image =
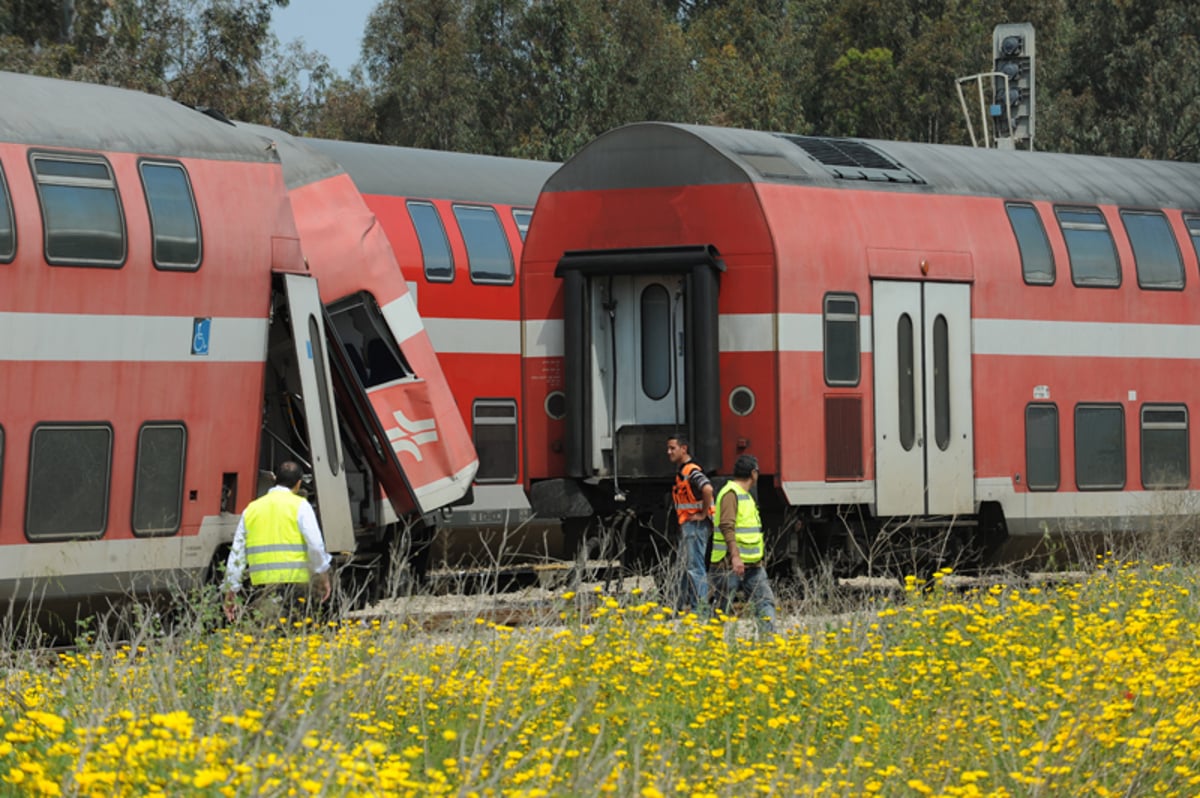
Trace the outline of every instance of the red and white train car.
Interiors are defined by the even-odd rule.
[[[257,134],[162,98],[111,88],[4,73],[0,78],[0,347],[0,599],[67,613],[91,600],[197,584],[214,573],[244,505],[257,495],[260,474],[281,459],[299,459],[309,468],[328,548],[347,560],[391,533],[386,513],[362,504],[379,498],[374,482],[394,479],[387,492],[399,512],[434,509],[465,494],[474,462],[458,415],[403,406],[420,433],[438,430],[419,450],[446,472],[400,464],[404,482],[347,457],[372,440],[342,448],[353,426],[367,424],[338,414],[338,403],[380,408],[378,396],[357,395],[336,373],[348,356],[327,323],[307,254],[320,261],[332,291],[353,299],[369,288],[386,305],[403,302],[404,286],[386,249],[363,241],[369,215],[353,192],[323,191],[321,213],[310,212],[318,190],[296,198],[307,209],[298,226],[277,147]],[[399,341],[433,393],[440,379],[414,313],[401,313]],[[310,224],[320,215],[357,221],[357,228]],[[434,493],[421,491],[445,477],[455,484]],[[351,510],[351,487],[360,491],[356,513]],[[337,265],[327,255],[344,245]]]
[[[551,177],[538,201],[521,268],[525,471],[536,511],[568,516],[585,500],[591,512],[661,514],[663,485],[671,475],[663,440],[676,429],[690,435],[699,462],[726,474],[739,453],[754,453],[761,463],[760,497],[776,533],[775,554],[798,560],[811,544],[819,555],[862,563],[889,532],[937,547],[917,564],[924,568],[947,556],[1006,557],[1048,534],[1144,530],[1155,517],[1187,514],[1200,484],[1190,468],[1191,405],[1200,387],[1200,165],[799,136],[649,122],[617,129],[592,142]]]

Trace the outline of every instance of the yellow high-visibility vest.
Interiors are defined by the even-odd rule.
[[[298,514],[300,506],[306,499],[287,490],[273,490],[249,504],[243,514],[243,522],[246,532],[246,557],[251,583],[255,585],[308,582],[307,547],[299,527]]]
[[[735,539],[742,561],[746,564],[756,563],[762,560],[764,551],[760,514],[753,496],[734,481],[730,479],[722,488],[717,497],[716,506],[720,507],[725,495],[732,492],[737,496],[737,512],[735,522]],[[720,562],[726,556],[727,548],[723,534],[719,533],[713,536],[711,563]]]

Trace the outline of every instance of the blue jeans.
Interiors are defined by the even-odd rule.
[[[764,567],[746,567],[744,575],[740,578],[727,566],[714,567],[712,574],[714,607],[728,613],[739,590],[743,591],[752,607],[758,630],[762,633],[773,634],[776,614],[774,596]]]
[[[680,551],[683,573],[680,597],[677,605],[680,610],[693,610],[699,613],[705,612],[708,588],[706,553],[713,526],[706,520],[685,521],[681,528]]]

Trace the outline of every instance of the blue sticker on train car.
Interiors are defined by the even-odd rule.
[[[202,318],[196,317],[193,322],[193,334],[191,350],[191,355],[202,356],[207,356],[209,352],[209,346],[211,326],[211,317],[206,317]]]
[[[311,340],[306,340],[307,359],[312,360],[313,358],[313,348]]]

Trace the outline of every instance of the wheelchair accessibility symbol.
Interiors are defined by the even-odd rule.
[[[191,349],[191,354],[198,356],[206,356],[209,352],[209,346],[211,326],[211,318],[207,317],[203,318],[194,318],[193,329],[193,337]]]

